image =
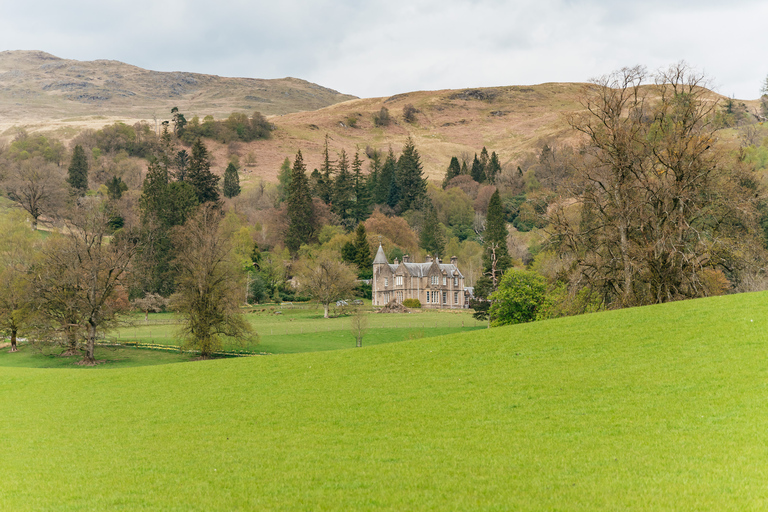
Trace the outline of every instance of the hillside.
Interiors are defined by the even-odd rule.
[[[0,451],[0,473],[5,475],[0,501],[7,510],[586,510],[756,510],[765,508],[768,497],[765,489],[766,431],[768,295],[759,292],[622,310],[354,350],[178,364],[126,369],[2,369],[0,408],[5,435]]]
[[[174,105],[191,114],[225,116],[234,111],[252,112],[256,110],[268,115],[316,109],[354,97],[297,78],[271,79],[233,78],[185,72],[156,72],[112,60],[81,61],[62,59],[41,51],[2,51],[0,55],[0,134],[12,126],[23,125],[48,129],[66,127],[76,129],[83,126],[98,127],[117,119],[127,121],[165,119]]]

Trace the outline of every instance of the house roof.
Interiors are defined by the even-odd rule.
[[[432,267],[433,263],[429,262],[423,263],[401,263],[411,276],[418,277],[425,277],[429,275],[429,272]],[[441,272],[444,272],[451,276],[457,273],[459,277],[463,277],[457,266],[453,264],[438,264],[439,268]],[[393,267],[393,272],[399,268],[399,265]]]
[[[382,247],[380,243],[380,245],[373,261],[373,264],[387,264],[388,262],[386,256]]]

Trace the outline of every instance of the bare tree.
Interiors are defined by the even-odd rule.
[[[352,333],[356,340],[356,347],[362,347],[362,340],[368,328],[368,318],[362,308],[356,308],[350,321],[350,328]]]
[[[45,161],[41,156],[11,164],[8,178],[5,185],[9,198],[19,204],[32,218],[32,228],[37,229],[38,220],[42,215],[55,213],[62,205],[66,195],[66,190],[63,172],[56,165]]]
[[[348,297],[354,288],[356,280],[356,272],[350,265],[340,262],[338,257],[333,254],[324,251],[312,258],[308,258],[299,262],[296,277],[299,283],[299,288],[307,293],[314,299],[321,303],[324,308],[324,318],[329,318],[329,303]]]
[[[186,346],[199,349],[203,358],[211,357],[222,345],[222,337],[228,337],[245,343],[252,339],[251,327],[239,311],[243,277],[239,271],[232,249],[230,238],[231,234],[227,232],[225,224],[221,223],[222,213],[213,203],[201,206],[197,213],[182,226],[174,228],[173,237],[174,245],[180,249],[174,263],[178,270],[177,291],[172,300],[173,307],[181,314],[183,321],[181,334]]]

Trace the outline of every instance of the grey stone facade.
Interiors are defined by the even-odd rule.
[[[445,264],[428,256],[425,263],[412,263],[408,256],[404,256],[403,261],[389,264],[380,244],[373,263],[372,300],[373,306],[383,306],[393,299],[402,304],[404,299],[417,298],[424,308],[451,309],[465,307],[464,277],[458,269],[456,256],[451,258],[451,263]]]

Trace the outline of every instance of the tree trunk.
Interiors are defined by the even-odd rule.
[[[357,336],[356,339],[356,347],[362,347],[362,336]]]
[[[86,347],[86,353],[83,359],[82,363],[84,364],[91,365],[95,364],[95,349],[96,329],[96,325],[92,323],[89,323],[88,328],[88,339]]]
[[[17,331],[18,330],[14,329],[11,332],[11,347],[10,352],[15,352],[18,350],[17,347]]]
[[[325,303],[323,304],[324,308],[324,318],[329,318],[329,303]]]

